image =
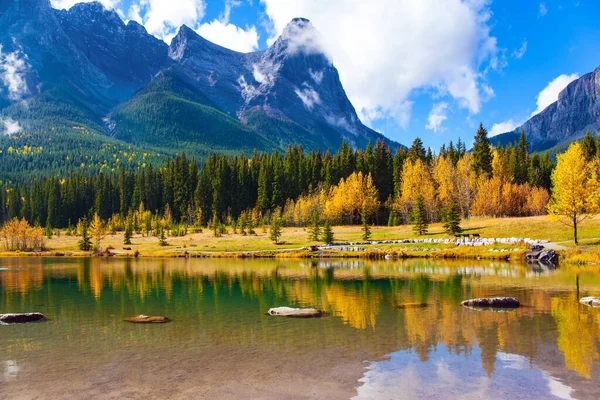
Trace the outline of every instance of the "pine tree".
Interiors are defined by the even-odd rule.
[[[158,234],[159,241],[159,245],[162,246],[167,246],[167,244],[168,244],[166,239],[165,230],[163,226],[161,225],[159,229],[159,236]]]
[[[452,235],[458,234],[462,232],[460,225],[461,220],[460,211],[456,202],[452,197],[447,203],[443,211],[442,220],[444,223],[443,227],[447,234]]]
[[[270,229],[269,236],[270,240],[274,242],[276,244],[278,244],[282,233],[282,220],[279,218],[273,218],[270,225]]]
[[[492,155],[490,143],[487,135],[487,131],[483,127],[481,123],[474,139],[473,152],[473,169],[477,175],[486,174],[491,175],[492,171]]]
[[[82,239],[78,242],[78,246],[80,250],[85,251],[90,251],[92,247],[92,243],[89,236],[88,231],[88,225],[86,221],[83,221],[82,228]]]
[[[318,241],[321,235],[321,223],[320,216],[318,210],[315,209],[311,218],[311,221],[309,229],[309,240],[314,241]]]
[[[582,141],[582,147],[586,162],[591,162],[596,156],[596,142],[593,136],[589,130],[588,130]]]
[[[325,221],[321,238],[321,241],[327,244],[332,244],[334,241],[334,234],[331,226],[329,221]]]
[[[371,239],[372,234],[370,225],[368,223],[368,219],[364,217],[363,218],[363,225],[361,230],[362,232],[362,240],[367,241]]]
[[[426,234],[428,230],[428,218],[425,203],[423,196],[419,196],[411,213],[412,222],[414,223],[413,230],[417,235],[421,236]]]
[[[132,225],[130,220],[128,220],[126,226],[124,234],[124,239],[123,243],[126,245],[130,245],[132,244],[131,240],[133,232],[133,230]]]

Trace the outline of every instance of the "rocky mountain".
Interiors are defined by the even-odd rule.
[[[106,9],[98,2],[76,4],[69,11],[53,9],[48,0],[0,0],[0,118],[16,123],[26,131],[41,131],[52,129],[71,131],[75,125],[137,145],[148,145],[168,149],[194,150],[198,152],[281,149],[296,143],[311,149],[337,148],[343,140],[359,148],[384,137],[361,123],[340,82],[337,70],[314,40],[319,34],[308,20],[300,18],[292,20],[280,38],[268,50],[245,54],[226,49],[208,41],[186,26],[182,26],[170,46],[148,34],[144,27],[133,21],[123,22],[116,12]],[[388,141],[394,148],[398,144]]]
[[[524,131],[533,151],[543,151],[560,144],[572,141],[583,137],[588,129],[594,133],[600,132],[600,66],[592,72],[584,75],[571,83],[559,93],[558,101],[552,104],[540,113],[534,116],[515,131],[502,134],[495,137],[491,141],[498,140],[504,144],[511,143],[519,139],[520,131]]]

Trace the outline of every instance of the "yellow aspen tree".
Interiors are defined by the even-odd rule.
[[[437,186],[437,193],[438,201],[443,204],[456,196],[455,177],[455,169],[451,160],[446,156],[439,156],[437,159],[433,169],[433,177]]]
[[[472,157],[469,153],[465,153],[458,162],[456,167],[455,182],[457,194],[457,199],[464,217],[468,218],[470,214],[470,209],[476,193],[477,183],[476,176],[472,167]]]
[[[414,163],[406,162],[403,167],[402,178],[402,186],[400,202],[397,206],[401,212],[406,213],[410,211],[420,196],[422,196],[429,214],[433,213],[435,209],[435,202],[436,192],[433,179],[428,168],[422,160],[418,159]]]
[[[571,144],[566,152],[557,156],[557,164],[552,176],[553,193],[548,208],[549,213],[553,219],[573,228],[573,235],[574,243],[578,245],[578,227],[580,223],[598,213],[599,186],[594,169],[590,163],[586,162],[581,144],[576,142]]]
[[[105,227],[97,212],[93,218],[90,224],[89,228],[91,237],[93,238],[96,250],[100,249],[100,242],[104,239],[105,235]]]

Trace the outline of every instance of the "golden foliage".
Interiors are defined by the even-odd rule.
[[[4,241],[4,246],[7,251],[30,251],[36,249],[45,249],[45,242],[44,231],[39,227],[33,227],[24,219],[20,220],[15,218],[5,224],[0,231],[0,238]]]
[[[369,214],[376,212],[378,205],[378,195],[377,190],[374,185],[370,174],[366,176],[361,172],[351,174],[348,178],[340,180],[339,184],[331,188],[325,205],[324,212],[325,217],[331,221],[344,221],[351,223],[360,221],[360,213],[364,210]]]

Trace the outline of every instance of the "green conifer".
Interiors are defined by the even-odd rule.
[[[428,230],[428,220],[427,211],[425,206],[425,202],[423,196],[419,196],[411,213],[411,218],[414,225],[413,230],[417,235],[421,236],[426,234]]]

